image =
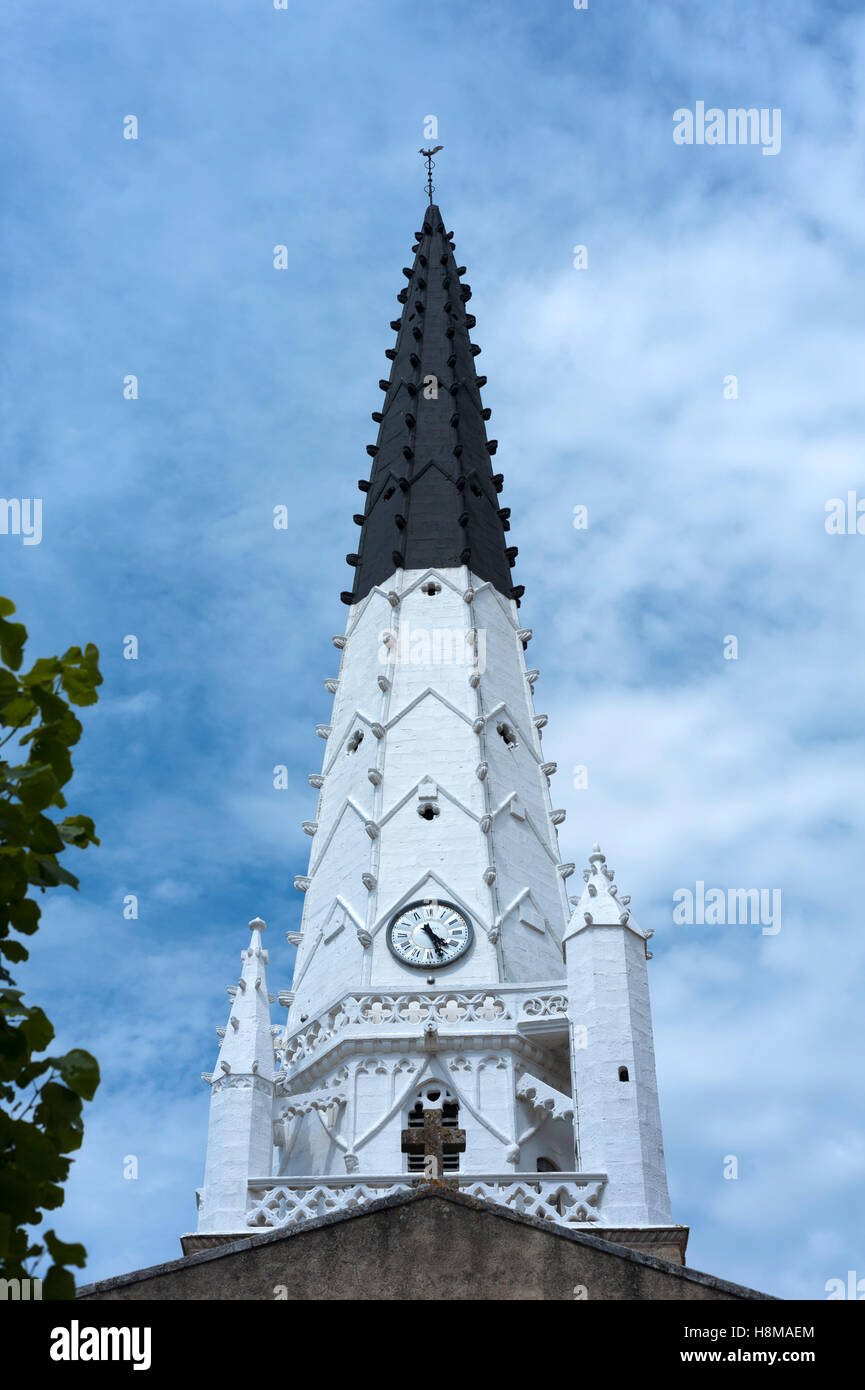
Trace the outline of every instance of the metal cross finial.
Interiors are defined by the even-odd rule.
[[[432,180],[432,169],[435,164],[433,156],[443,148],[443,145],[438,145],[429,149],[420,148],[419,152],[427,161],[427,188],[430,206],[433,202],[433,194],[434,186]]]

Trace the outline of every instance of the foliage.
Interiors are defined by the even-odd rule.
[[[0,741],[0,1270],[5,1278],[32,1278],[25,1264],[47,1253],[52,1262],[43,1281],[44,1298],[73,1298],[76,1286],[68,1265],[84,1266],[85,1247],[60,1241],[52,1229],[44,1232],[43,1244],[33,1243],[26,1228],[42,1221],[43,1212],[60,1207],[71,1161],[68,1155],[81,1146],[83,1135],[82,1102],[92,1099],[99,1082],[98,1063],[89,1053],[75,1048],[63,1055],[42,1055],[54,1037],[54,1028],[41,1008],[26,1004],[7,967],[28,960],[28,951],[18,937],[34,934],[42,913],[33,893],[64,885],[77,889],[79,881],[57,858],[70,846],[82,849],[97,843],[92,820],[82,814],[56,819],[50,812],[67,808],[63,790],[73,774],[70,752],[83,730],[71,707],[96,704],[101,680],[96,646],[70,647],[62,657],[39,658],[26,674],[20,674],[27,634],[23,624],[9,620],[16,608],[9,599],[0,598],[0,726],[9,732]],[[5,760],[4,749],[18,734],[15,756],[27,759],[14,764]]]

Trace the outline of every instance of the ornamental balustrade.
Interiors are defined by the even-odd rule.
[[[346,996],[290,1037],[284,1045],[277,1044],[283,1071],[291,1070],[318,1053],[347,1029],[367,1033],[372,1029],[395,1027],[422,1027],[431,1023],[437,1026],[505,1024],[514,1027],[519,1021],[563,1018],[567,1012],[567,996],[560,990],[529,990],[504,987],[499,989],[470,993],[439,991],[392,994],[379,992],[355,993]]]
[[[271,1178],[249,1182],[247,1226],[263,1229],[293,1228],[326,1215],[362,1209],[370,1203],[388,1196],[409,1192],[427,1180],[422,1176],[385,1175],[365,1177],[308,1177],[287,1179],[276,1183]],[[600,1209],[606,1176],[593,1174],[501,1175],[460,1173],[448,1175],[466,1195],[485,1199],[512,1211],[565,1227],[604,1223]]]

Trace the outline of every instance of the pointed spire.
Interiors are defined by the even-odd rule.
[[[258,1075],[268,1082],[275,1078],[275,1062],[271,1026],[270,1003],[266,979],[267,951],[262,947],[261,934],[265,929],[265,923],[258,917],[248,923],[252,934],[248,948],[241,952],[242,969],[237,985],[228,991],[233,997],[229,1020],[221,1046],[213,1079],[227,1074]]]
[[[370,480],[360,479],[358,488],[367,495],[358,548],[349,558],[354,570],[353,590],[342,593],[346,603],[357,602],[399,568],[417,569],[468,566],[479,578],[489,581],[503,596],[519,599],[523,587],[514,588],[511,573],[517,550],[504,542],[509,512],[498,505],[503,475],[494,474],[490,460],[498,445],[487,437],[475,357],[481,351],[468,337],[476,319],[465,308],[472,289],[460,281],[466,267],[457,265],[452,242],[436,204],[427,207],[406,286],[396,296],[403,306],[395,348],[387,350],[391,364],[390,377],[379,382],[385,393],[377,441],[367,447],[373,461]]]

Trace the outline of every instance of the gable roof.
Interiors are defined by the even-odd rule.
[[[84,1286],[76,1294],[82,1300],[161,1298],[223,1300],[274,1297],[273,1286],[283,1284],[292,1300],[371,1299],[466,1299],[477,1300],[574,1299],[576,1287],[585,1286],[588,1299],[658,1300],[681,1299],[773,1300],[768,1295],[609,1241],[588,1232],[556,1226],[433,1182],[409,1192],[394,1193],[355,1209],[327,1214],[293,1229],[248,1234],[176,1260]]]

